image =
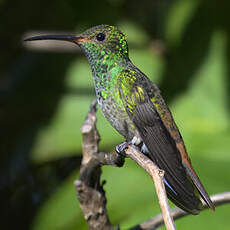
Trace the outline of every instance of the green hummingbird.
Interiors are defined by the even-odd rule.
[[[189,159],[184,142],[176,124],[169,109],[161,95],[157,85],[152,82],[146,75],[133,64],[129,58],[126,36],[115,26],[103,25],[99,25],[89,29],[77,36],[73,35],[44,35],[32,37],[24,41],[47,40],[63,40],[77,44],[85,54],[90,64],[94,81],[98,103],[104,115],[113,127],[130,142],[139,146],[143,154],[146,155],[162,169],[165,171],[164,182],[168,196],[177,206],[190,213],[194,214],[198,214],[203,205],[200,199],[200,196],[213,211],[214,206],[206,191],[194,170]]]

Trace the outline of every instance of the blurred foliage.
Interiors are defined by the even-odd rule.
[[[230,4],[227,0],[219,2],[215,0],[178,0],[174,1],[166,0],[143,1],[129,0],[75,1],[71,0],[63,1],[11,1],[1,0],[0,5],[1,24],[0,87],[1,168],[0,179],[2,225],[6,229],[12,229],[14,225],[23,229],[87,229],[76,196],[73,183],[77,176],[81,158],[81,138],[80,129],[92,99],[95,97],[90,69],[85,57],[79,53],[59,53],[31,51],[24,48],[21,40],[25,32],[45,30],[78,32],[97,24],[116,24],[127,34],[131,60],[159,86],[174,115],[196,170],[210,194],[222,192],[230,190],[229,166],[230,162],[230,122],[229,118],[230,78],[229,62],[230,58],[229,21]],[[108,201],[108,210],[113,224],[120,224],[123,230],[155,215],[160,211],[152,182],[146,173],[128,159],[123,168],[103,167],[103,178],[107,181],[105,188]],[[190,216],[175,222],[179,229],[229,229],[229,206],[218,207],[215,213],[204,211],[198,216]],[[101,151],[112,151],[115,145],[124,140],[111,127],[98,110],[98,128],[102,138],[100,146]]]

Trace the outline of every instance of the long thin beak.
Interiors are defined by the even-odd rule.
[[[36,36],[25,39],[23,40],[25,41],[29,41],[46,40],[59,40],[71,42],[78,44],[81,42],[83,42],[87,40],[86,38],[80,36],[66,35],[39,35],[41,36]]]

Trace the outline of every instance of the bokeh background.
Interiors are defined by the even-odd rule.
[[[98,24],[110,24],[117,25],[127,34],[131,60],[159,86],[165,99],[169,105],[182,134],[194,166],[197,172],[210,194],[222,192],[230,190],[230,24],[230,1],[204,0],[121,0],[82,1],[74,0],[32,1],[26,0],[18,1],[0,0],[0,47],[0,163],[1,229],[12,229],[16,226],[21,229],[42,230],[71,229],[87,229],[72,182],[77,178],[81,159],[81,137],[80,130],[91,101],[95,96],[90,69],[86,59],[76,46],[68,46],[62,42],[40,42],[35,45],[25,45],[22,41],[23,37],[33,34],[50,33],[76,33]],[[113,225],[120,224],[121,229],[126,229],[155,215],[159,212],[158,204],[152,181],[147,174],[130,160],[126,160],[124,168],[103,167],[103,177],[107,182],[105,188],[108,201],[108,210]],[[215,214],[207,210],[196,216],[191,216],[175,221],[178,229],[229,229],[230,221],[229,217],[230,205],[217,208]],[[98,110],[98,127],[102,140],[100,144],[100,151],[111,151],[123,140],[110,126]]]

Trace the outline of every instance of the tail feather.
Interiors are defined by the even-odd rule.
[[[214,205],[211,200],[209,196],[201,182],[199,178],[195,172],[192,167],[188,167],[186,163],[186,165],[184,164],[186,171],[186,172],[192,180],[200,195],[205,202],[210,208],[213,211],[215,211],[215,209]]]
[[[167,194],[169,199],[179,207],[187,212],[188,212],[195,215],[199,213],[203,206],[201,201],[194,191],[195,191],[195,188],[192,182],[189,178],[184,181],[180,183],[176,179],[176,178],[169,173],[167,169],[166,170],[165,176],[164,178],[164,182]],[[148,149],[144,143],[143,144],[141,148],[141,151],[156,163],[156,161],[158,165],[161,169],[163,167],[162,166],[160,162],[155,159],[154,159],[153,155],[150,155]],[[184,171],[184,174],[186,174],[186,171]]]
[[[164,182],[168,198],[177,206],[185,211],[194,215],[200,214],[199,213],[203,206],[201,201],[197,197],[193,198],[193,202],[189,201],[182,196],[178,194],[174,194],[176,193],[173,191],[171,186],[165,181]]]

